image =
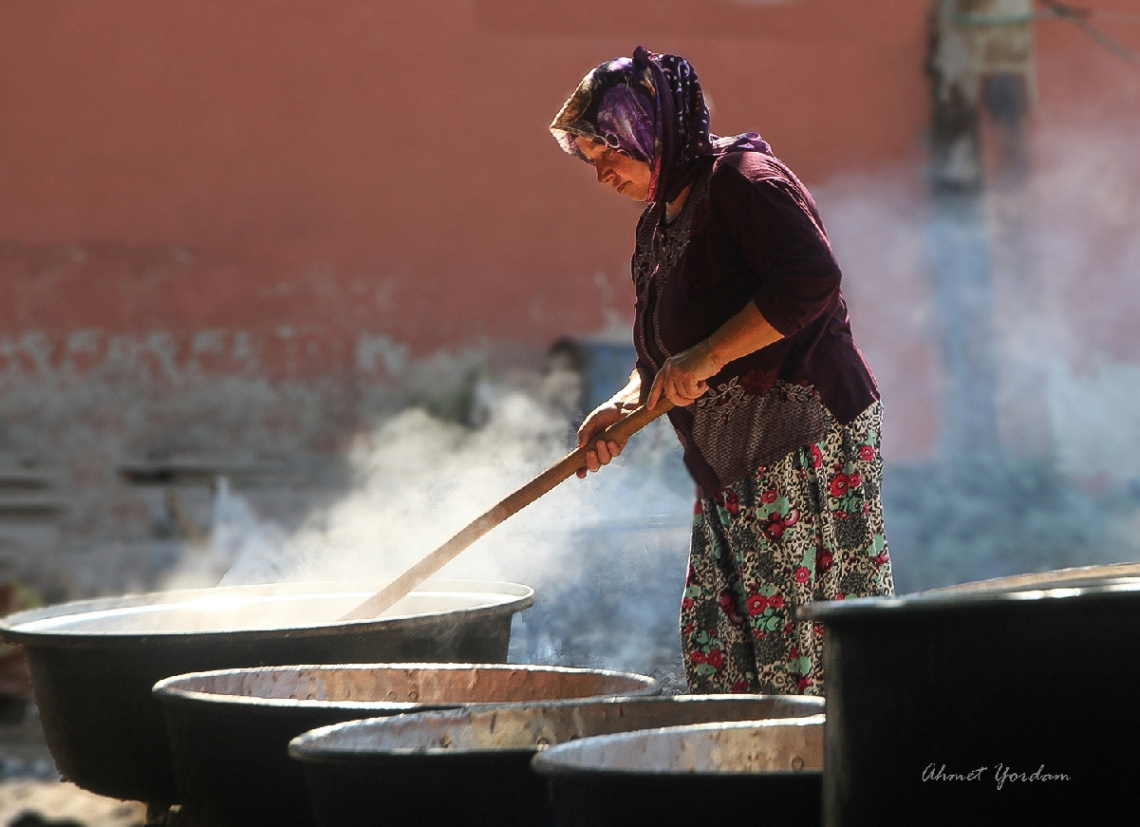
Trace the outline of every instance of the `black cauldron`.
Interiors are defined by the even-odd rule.
[[[824,823],[833,826],[900,824],[948,825],[1101,823],[1107,812],[1129,812],[1134,806],[1132,755],[1140,725],[1140,709],[1135,701],[1140,673],[1140,579],[1118,576],[1121,570],[1110,567],[1020,576],[897,598],[870,598],[814,604],[800,609],[800,616],[824,623],[828,689]]]
[[[289,741],[311,729],[354,719],[490,702],[509,703],[656,693],[656,681],[646,676],[605,670],[501,664],[377,664],[361,665],[293,666],[213,671],[174,677],[161,681],[153,688],[166,716],[181,814],[196,827],[310,827],[313,823],[303,768],[289,759]],[[433,797],[451,793],[445,789],[432,792]]]
[[[557,827],[690,827],[695,824],[818,824],[820,815],[820,792],[823,763],[824,715],[799,718],[683,726],[599,736],[557,746],[534,756],[533,768],[548,779],[550,799]]]
[[[554,814],[547,799],[546,780],[531,770],[530,761],[540,749],[599,735],[688,724],[802,717],[823,712],[822,698],[773,696],[695,696],[683,695],[477,707],[349,722],[308,732],[290,743],[290,754],[303,765],[317,824],[323,827],[364,824],[406,827],[537,827],[554,824]]]
[[[202,670],[274,664],[397,661],[505,661],[513,615],[533,603],[532,588],[503,582],[429,581],[376,620],[341,622],[336,619],[386,584],[362,582],[305,583],[189,590],[74,602],[15,614],[0,621],[0,638],[23,645],[48,746],[61,775],[84,789],[113,798],[142,801],[160,810],[174,802],[175,790],[164,720],[151,690],[164,677]]]

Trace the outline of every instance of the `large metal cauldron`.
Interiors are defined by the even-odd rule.
[[[303,768],[288,758],[289,741],[309,730],[343,721],[475,703],[505,703],[657,693],[656,682],[646,676],[604,670],[516,665],[387,665],[296,666],[218,671],[174,677],[158,683],[154,690],[166,713],[182,815],[197,827],[284,827],[313,825]],[[431,796],[450,795],[450,791],[436,789]]]
[[[83,788],[110,797],[142,801],[162,810],[174,801],[175,788],[163,718],[151,691],[156,681],[169,676],[202,670],[269,664],[399,661],[505,661],[507,654],[512,616],[533,603],[533,589],[510,583],[431,580],[376,620],[343,622],[336,620],[386,583],[336,582],[215,588],[79,601],[9,616],[0,623],[0,637],[23,645],[48,746],[62,776]]]
[[[800,614],[825,624],[828,685],[824,821],[825,825],[938,824],[1049,824],[1098,822],[1107,813],[1134,809],[1133,756],[1140,717],[1136,696],[1140,675],[1140,579],[1121,577],[1120,569],[1092,569],[1019,577],[900,598],[872,598],[807,605]]]
[[[534,756],[533,768],[548,778],[550,799],[558,827],[690,827],[695,824],[818,824],[824,741],[824,715],[727,724],[705,724],[600,736],[557,746]]]
[[[625,698],[462,709],[356,721],[313,730],[291,741],[290,754],[304,766],[316,823],[322,827],[341,827],[352,824],[403,827],[537,827],[554,823],[547,797],[545,780],[530,769],[531,758],[542,748],[598,735],[687,724],[801,717],[823,712],[823,699],[808,697],[722,695]]]

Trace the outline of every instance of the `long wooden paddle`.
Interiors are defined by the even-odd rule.
[[[476,519],[439,547],[422,558],[382,589],[340,618],[344,621],[373,618],[385,611],[494,527],[543,495],[587,465],[586,454],[593,446],[588,446],[574,451],[511,494]],[[672,403],[662,397],[652,410],[640,406],[602,432],[592,444],[600,440],[623,442],[673,407]]]

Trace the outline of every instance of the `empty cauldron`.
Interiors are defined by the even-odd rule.
[[[554,824],[544,779],[529,767],[533,754],[546,747],[598,735],[687,724],[801,717],[823,712],[822,698],[777,696],[685,696],[645,697],[470,708],[355,721],[310,731],[290,742],[290,755],[304,766],[314,815],[319,827],[340,827],[350,824],[397,825],[401,827],[537,827]]]
[[[153,689],[166,715],[182,817],[197,827],[313,825],[302,766],[288,759],[289,741],[310,729],[355,719],[488,702],[507,703],[657,693],[654,679],[640,675],[605,670],[497,664],[380,664],[372,665],[296,666],[214,671],[175,677],[159,682]]]
[[[1140,676],[1140,580],[1092,569],[1031,575],[898,598],[869,598],[805,606],[799,615],[824,623],[828,686],[824,823],[828,825],[1087,823],[1099,813],[1133,808],[1131,755],[1140,718],[1135,698]]]
[[[765,822],[815,824],[819,821],[824,735],[824,715],[797,718],[693,725],[598,736],[553,747],[534,756],[533,768],[548,779],[551,804],[558,827],[681,827],[709,823],[742,824]]]
[[[201,670],[272,664],[396,661],[504,661],[507,657],[512,616],[533,603],[533,588],[509,583],[437,580],[425,583],[377,620],[342,622],[336,620],[386,583],[352,582],[302,583],[189,590],[73,602],[11,615],[0,622],[0,637],[24,647],[47,744],[62,776],[83,788],[109,797],[142,801],[161,811],[174,802],[175,790],[164,720],[151,691],[156,681],[166,677]]]

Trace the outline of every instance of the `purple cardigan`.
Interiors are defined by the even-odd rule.
[[[847,424],[879,397],[874,377],[852,337],[847,309],[840,290],[841,275],[811,195],[789,169],[771,155],[752,151],[727,154],[709,162],[697,179],[679,216],[663,224],[660,205],[647,208],[639,221],[632,271],[637,292],[634,337],[644,396],[665,359],[702,341],[751,301],[785,338],[730,364],[709,380],[710,391],[690,407],[676,408],[668,414],[684,448],[685,463],[706,497],[797,450],[825,438],[824,407],[839,424]]]

